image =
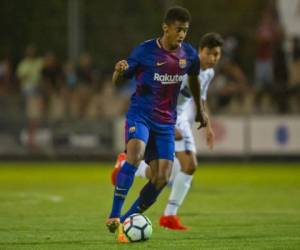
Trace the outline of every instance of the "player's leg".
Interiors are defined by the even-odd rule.
[[[181,224],[177,215],[177,210],[182,204],[190,188],[194,173],[196,169],[197,164],[196,151],[194,140],[192,134],[189,123],[186,122],[181,124],[181,129],[183,137],[182,139],[175,142],[176,158],[178,158],[178,161],[174,161],[173,168],[176,169],[180,168],[181,170],[176,173],[173,181],[172,182],[172,188],[171,193],[169,197],[168,203],[165,209],[164,214],[160,219],[160,224],[161,226],[176,230],[184,230],[188,228]]]
[[[113,170],[111,174],[111,182],[114,187],[116,184],[116,179],[118,174],[120,170],[124,164],[126,160],[126,153],[122,152],[117,157],[117,159]],[[135,171],[135,176],[138,176],[143,178],[150,179],[151,177],[151,169],[149,165],[143,160],[142,160],[139,165],[136,172]]]
[[[135,174],[137,176],[144,178],[151,179],[152,175],[152,170],[149,164],[148,165],[145,161],[141,161],[141,162],[137,171]],[[170,185],[171,186],[174,179],[176,175],[180,170],[180,164],[176,164],[176,160],[178,163],[178,161],[176,157],[173,159],[175,163],[173,164],[172,165],[170,174],[168,174],[169,178],[168,179],[168,185]],[[162,152],[161,155],[165,155],[167,153]],[[165,157],[167,156],[163,156],[161,157]]]
[[[147,164],[143,159],[140,164],[137,171],[136,171],[135,175],[140,177],[145,178],[149,180],[151,177],[151,169],[149,165],[150,164]]]
[[[178,157],[181,167],[181,171],[176,175],[172,184],[171,194],[170,194],[167,205],[164,212],[164,215],[160,217],[160,225],[167,228],[177,230],[186,230],[187,227],[181,224],[178,215],[177,217],[177,212],[179,208],[182,204],[190,188],[193,177],[193,174],[197,165],[196,157],[193,152],[177,152],[176,155]]]
[[[130,215],[134,213],[141,213],[148,209],[156,200],[158,196],[167,183],[174,155],[174,143],[173,136],[174,136],[171,132],[168,136],[168,134],[159,135],[161,134],[156,134],[152,137],[150,136],[147,146],[145,157],[146,161],[151,167],[151,178],[141,191],[139,196],[131,207],[125,214],[120,217],[121,221],[123,221]]]
[[[143,157],[146,143],[148,139],[149,133],[148,128],[141,123],[135,121],[127,120],[126,133],[127,137],[126,139],[127,143],[126,147],[127,153],[127,159],[117,175],[112,207],[111,212],[106,224],[110,232],[115,232],[120,223],[119,219],[122,207],[124,203],[127,194],[133,182],[135,173],[139,164]]]
[[[135,176],[137,176],[148,179],[148,180],[151,179],[152,173],[150,165],[145,162],[146,161],[141,161],[137,171],[136,170]],[[168,186],[172,186],[172,184],[174,180],[176,175],[181,171],[181,167],[177,157],[174,157],[174,161],[171,169],[171,173],[169,178],[168,179]]]
[[[135,176],[141,177],[146,179],[150,180],[152,175],[151,167],[143,160],[142,160],[135,174]],[[117,158],[117,160],[113,171],[111,177],[113,186],[114,185],[115,187],[116,177],[117,173],[119,172],[125,161],[124,158],[127,155],[124,153],[120,153]],[[172,186],[172,184],[176,175],[181,171],[181,166],[176,156],[174,159],[174,162],[171,169],[171,173],[169,178],[168,181],[168,186]]]
[[[113,201],[111,212],[109,218],[106,223],[107,226],[110,232],[115,232],[119,226],[120,221],[119,219],[121,211],[123,205],[128,192],[133,182],[135,173],[137,169],[136,165],[138,165],[138,157],[145,148],[145,143],[138,139],[131,139],[127,144],[127,151],[128,157],[126,161],[118,173],[116,177],[116,183],[114,192]]]
[[[178,207],[181,205],[191,185],[192,179],[197,165],[197,161],[196,156],[193,152],[189,151],[185,151],[183,152],[176,152],[176,157],[178,158],[180,166],[181,166],[181,171],[179,171],[175,177],[173,182],[172,189],[170,197],[170,201],[175,201],[175,202],[174,206],[168,204],[167,209],[166,207],[165,214],[168,215],[176,215]]]
[[[125,198],[129,189],[133,183],[134,175],[140,162],[142,158],[143,153],[145,149],[145,143],[138,139],[131,139],[127,144],[127,159],[120,170],[117,176],[115,189],[114,200],[117,200],[113,203],[117,203],[112,209],[110,217],[111,218],[120,216],[120,212]]]
[[[120,217],[122,223],[126,218],[132,214],[137,213],[142,213],[148,209],[156,200],[163,188],[166,186],[168,178],[168,174],[170,170],[172,163],[171,161],[163,159],[158,160],[152,160],[149,164],[152,173],[151,178],[142,189],[139,196],[128,211]]]

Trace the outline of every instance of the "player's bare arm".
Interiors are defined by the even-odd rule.
[[[175,128],[175,140],[182,140],[183,138],[181,133],[179,129],[177,128]]]
[[[189,86],[190,89],[196,106],[196,114],[195,121],[200,123],[199,129],[207,126],[207,115],[206,115],[201,101],[200,100],[200,94],[201,96],[200,89],[200,85],[199,80],[197,76],[189,76],[188,80]]]
[[[122,82],[123,78],[123,73],[127,70],[129,66],[126,60],[122,60],[116,63],[113,75],[112,80],[114,84],[118,84],[118,83]]]
[[[207,125],[205,133],[206,137],[206,143],[210,150],[212,150],[214,146],[214,141],[215,135],[213,130],[209,113],[207,102],[202,100],[202,104],[204,108],[205,113],[207,117]]]

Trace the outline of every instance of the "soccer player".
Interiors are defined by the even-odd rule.
[[[160,225],[167,228],[175,230],[185,230],[188,228],[181,224],[177,212],[178,208],[181,206],[191,185],[192,179],[197,166],[196,149],[194,140],[191,129],[195,116],[195,108],[187,81],[185,77],[181,88],[177,104],[177,117],[175,139],[175,148],[176,156],[173,165],[171,174],[169,179],[169,183],[172,183],[172,188],[167,205],[163,214],[160,218]],[[203,103],[203,106],[207,107],[206,101],[208,88],[214,76],[214,71],[213,67],[219,62],[221,55],[221,50],[223,43],[222,37],[216,33],[206,33],[201,39],[199,44],[200,72],[199,77],[201,85],[201,99]],[[151,169],[146,163],[142,161],[136,173],[137,176],[145,177],[149,179],[151,178]],[[206,130],[206,142],[210,149],[213,149],[214,139],[214,135],[210,120],[209,118]],[[115,183],[115,176],[121,167],[121,163],[126,157],[126,153],[121,153],[118,158],[117,164],[112,176],[112,182]]]
[[[127,159],[117,175],[113,201],[112,209],[106,224],[110,232],[119,231],[118,239],[121,243],[127,241],[122,233],[121,223],[128,216],[134,213],[142,213],[153,204],[163,188],[167,183],[168,174],[174,158],[174,144],[177,98],[184,75],[188,74],[188,81],[191,93],[194,98],[196,110],[196,116],[195,120],[200,122],[200,127],[205,127],[207,123],[207,117],[203,110],[200,98],[200,87],[198,78],[200,61],[196,50],[190,45],[184,42],[190,23],[190,15],[187,9],[180,7],[173,7],[167,10],[162,27],[164,32],[161,38],[146,41],[135,48],[127,60],[117,62],[113,76],[113,83],[121,82],[125,78],[135,77],[137,84],[136,91],[132,96],[130,105],[126,117],[125,131]],[[128,211],[121,217],[121,210],[126,196],[132,184],[136,170],[143,158],[151,166],[151,177],[149,181],[142,189],[139,196]]]

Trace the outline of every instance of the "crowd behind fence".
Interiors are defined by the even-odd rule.
[[[51,51],[41,52],[38,44],[24,45],[24,52],[17,61],[0,54],[0,110],[2,119],[21,120],[26,121],[29,127],[35,126],[44,121],[54,122],[83,119],[89,120],[112,119],[125,113],[129,99],[135,87],[135,83],[132,79],[118,87],[111,84],[111,74],[115,65],[107,65],[104,69],[96,65],[93,53],[83,52],[75,62],[57,55],[54,47]],[[241,31],[234,34],[222,34],[225,40],[222,59],[216,69],[216,75],[208,93],[209,106],[213,114],[234,114],[238,115],[251,114],[300,114],[300,38],[287,36],[278,13],[276,1],[268,1],[262,10],[253,33],[255,45],[251,54],[255,56],[251,59],[241,58],[242,52],[249,42],[241,41]],[[108,67],[111,71],[107,72]]]
[[[120,86],[114,86],[111,81],[111,75],[103,74],[100,69],[94,66],[92,55],[83,52],[77,62],[61,61],[52,50],[41,56],[37,52],[37,48],[30,44],[26,49],[23,57],[14,67],[8,58],[2,58],[0,62],[0,106],[2,117],[14,119],[24,119],[33,126],[41,121],[57,122],[68,119],[70,120],[85,119],[89,120],[108,119],[123,115],[126,111],[128,101],[135,88],[135,80],[129,80]],[[257,34],[257,49],[253,77],[247,76],[244,72],[237,59],[238,49],[238,39],[233,36],[226,37],[221,61],[216,69],[216,76],[210,87],[208,101],[212,112],[216,114],[280,114],[285,113],[300,114],[300,38],[294,37],[289,58],[283,49],[283,40],[274,46],[274,39],[265,31],[266,27],[259,27]],[[266,38],[272,39],[272,45]]]

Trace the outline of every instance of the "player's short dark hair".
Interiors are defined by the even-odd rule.
[[[176,6],[169,8],[166,12],[164,19],[164,23],[169,24],[173,23],[177,21],[184,22],[191,22],[191,16],[189,11],[185,8],[179,6]]]
[[[216,47],[222,47],[224,42],[224,41],[221,35],[217,33],[213,32],[209,33],[208,33],[202,36],[199,43],[199,48],[201,49],[206,47],[210,49]]]

